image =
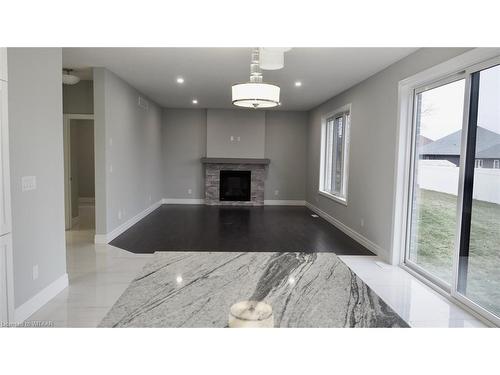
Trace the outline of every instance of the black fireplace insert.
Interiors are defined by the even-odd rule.
[[[251,201],[251,171],[244,171],[224,170],[220,170],[220,195],[219,197],[220,201]]]

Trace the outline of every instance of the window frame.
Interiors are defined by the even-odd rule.
[[[475,168],[483,168],[483,159],[475,159]]]
[[[493,169],[500,169],[500,160],[498,159],[494,159],[493,162]]]
[[[349,161],[350,157],[350,131],[352,120],[351,102],[341,107],[322,116],[321,120],[320,159],[318,194],[343,205],[347,206],[348,202]],[[340,195],[324,190],[326,157],[327,145],[327,125],[329,120],[333,118],[334,124],[337,117],[348,115],[349,119],[345,124],[343,128],[344,133],[343,140],[343,153],[342,176],[341,181],[342,187]]]

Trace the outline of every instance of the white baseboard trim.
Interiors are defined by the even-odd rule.
[[[184,199],[169,198],[165,198],[162,200],[162,204],[191,204],[195,205],[199,204],[203,204],[205,203],[205,199],[188,199],[190,198]]]
[[[191,204],[196,205],[205,203],[205,199],[193,199],[165,198],[162,200],[162,204]],[[306,202],[303,200],[264,200],[264,205],[277,205],[298,206],[305,206]]]
[[[94,243],[99,244],[106,244],[114,239],[141,220],[149,214],[156,209],[161,206],[163,200],[160,200],[141,212],[125,222],[110,232],[106,234],[95,234],[94,239]]]
[[[71,225],[72,227],[78,225],[80,220],[80,217],[78,216],[76,217],[72,217],[71,221]]]
[[[287,206],[305,206],[306,204],[307,203],[303,200],[264,200],[264,205],[268,205]]]
[[[68,286],[68,275],[69,274],[65,273],[34,296],[19,307],[15,309],[14,315],[14,319],[16,323],[22,323],[43,306]]]
[[[78,203],[81,205],[95,205],[95,198],[93,197],[79,197],[78,199]]]
[[[317,207],[306,201],[306,207],[313,211],[321,217],[336,227],[347,235],[355,240],[372,252],[384,259],[388,259],[388,252],[382,248],[378,245],[344,224],[337,219],[328,214]]]

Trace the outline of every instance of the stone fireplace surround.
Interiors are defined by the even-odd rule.
[[[264,206],[264,187],[266,172],[266,166],[270,163],[270,159],[249,159],[227,158],[202,158],[201,161],[205,167],[205,204],[210,205],[250,206]],[[251,172],[251,201],[219,201],[220,172],[221,170],[243,170]]]

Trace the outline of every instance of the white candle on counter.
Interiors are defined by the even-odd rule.
[[[231,306],[229,316],[229,328],[274,328],[274,320],[271,306],[263,302],[255,301],[241,301]]]

